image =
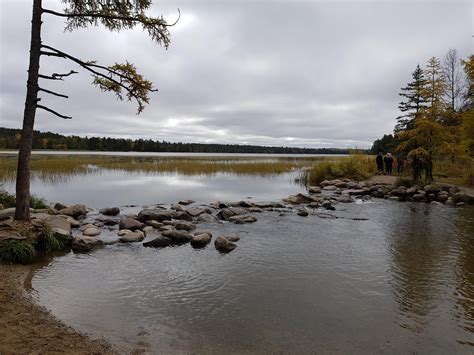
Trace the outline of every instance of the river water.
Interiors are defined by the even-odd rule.
[[[229,254],[219,254],[212,245],[198,251],[187,245],[162,249],[144,248],[140,243],[110,245],[89,254],[68,253],[54,258],[33,273],[31,294],[38,303],[45,306],[58,318],[93,337],[104,337],[124,352],[143,351],[151,353],[338,353],[474,353],[474,209],[468,206],[458,207],[438,206],[373,199],[372,201],[336,205],[336,212],[315,212],[305,219],[291,213],[267,212],[255,215],[259,221],[250,225],[219,224],[199,225],[215,234],[236,233],[241,237],[237,248]],[[181,171],[171,176],[196,181],[202,178],[202,185],[191,185],[179,198],[196,197],[202,202],[250,197],[275,200],[301,190],[302,186],[294,183],[295,172],[260,174],[223,172],[212,175],[185,174]],[[114,186],[112,173],[101,166],[99,172],[77,173],[76,185],[86,176],[84,185]],[[106,202],[119,202],[134,196],[132,180],[149,173],[142,171],[128,175],[123,196]],[[63,191],[71,180],[43,181],[36,186],[56,183]],[[172,190],[172,185],[160,185],[155,183],[156,189]],[[170,193],[169,200],[159,198],[165,203],[175,202]],[[138,194],[137,203],[149,203]],[[123,177],[117,168],[116,182]],[[108,204],[96,202],[93,208]],[[95,200],[84,192],[85,199]]]

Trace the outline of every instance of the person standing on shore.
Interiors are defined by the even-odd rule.
[[[376,162],[377,166],[378,174],[383,174],[384,169],[384,165],[382,153],[380,152],[379,152],[376,157]]]
[[[392,172],[393,158],[391,154],[392,153],[387,153],[383,160],[385,164],[385,170],[387,175],[392,175]]]

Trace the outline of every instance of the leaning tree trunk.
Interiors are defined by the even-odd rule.
[[[19,145],[19,150],[17,170],[16,191],[16,202],[15,219],[20,220],[29,220],[30,216],[29,212],[30,196],[30,160],[33,138],[33,129],[37,103],[39,66],[41,46],[41,28],[42,0],[33,0],[33,8],[31,34],[30,55],[27,86],[27,92],[24,111],[22,134]]]

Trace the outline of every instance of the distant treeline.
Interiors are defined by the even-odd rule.
[[[33,149],[64,150],[116,151],[155,152],[182,152],[205,153],[255,153],[278,154],[349,154],[349,149],[329,148],[309,148],[277,147],[248,145],[226,144],[177,143],[147,139],[136,139],[138,140],[114,138],[67,136],[50,132],[46,132],[34,131],[33,145]],[[21,135],[21,130],[17,129],[0,128],[0,149],[17,149]]]

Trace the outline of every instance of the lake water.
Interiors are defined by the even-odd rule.
[[[37,302],[51,310],[53,315],[79,330],[97,337],[103,336],[123,352],[143,351],[151,353],[431,353],[474,353],[474,208],[397,202],[374,199],[370,201],[336,205],[336,211],[326,212],[316,210],[307,218],[299,217],[293,212],[268,212],[255,214],[259,221],[251,225],[217,224],[200,224],[199,228],[212,230],[214,236],[234,232],[241,237],[237,249],[227,255],[219,254],[211,243],[206,249],[195,250],[188,245],[162,249],[144,248],[141,243],[109,245],[89,254],[68,253],[51,259],[32,274],[31,293]],[[52,201],[81,201],[92,206],[158,203],[171,203],[183,198],[192,198],[203,204],[218,200],[237,200],[251,196],[255,200],[276,200],[304,189],[293,179],[299,175],[295,169],[317,162],[318,157],[306,158],[251,157],[228,159],[204,157],[200,162],[161,160],[157,163],[141,156],[137,162],[107,161],[86,157],[86,161],[67,158],[69,162],[41,160],[34,170],[34,192]],[[9,174],[3,173],[3,182],[9,187]]]

